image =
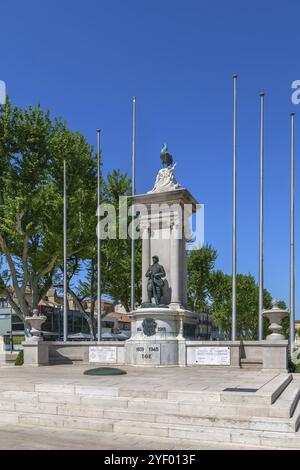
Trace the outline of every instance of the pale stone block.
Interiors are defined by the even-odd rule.
[[[29,343],[25,342],[23,343],[24,353],[24,366],[32,366],[47,365],[49,362],[49,353],[48,348],[49,346],[47,342],[40,341],[35,343]]]
[[[153,424],[148,424],[140,422],[126,421],[120,422],[115,422],[113,427],[114,432],[119,433],[119,432],[124,433],[141,435],[150,436],[155,436],[168,437],[168,429],[161,426],[156,426]]]
[[[75,386],[70,384],[48,383],[37,383],[35,386],[35,391],[38,392],[42,392],[57,393],[58,395],[65,394],[69,394],[67,395],[74,394],[75,392]]]
[[[76,385],[75,388],[75,393],[77,394],[84,395],[99,396],[99,397],[103,396],[107,396],[118,397],[118,392],[120,391],[116,388],[110,387],[100,387],[84,385]]]
[[[63,427],[64,418],[63,416],[53,415],[45,415],[41,414],[38,416],[39,420],[39,426],[44,427]]]
[[[172,438],[190,439],[197,440],[205,441],[226,442],[230,442],[230,431],[225,429],[205,428],[200,429],[198,428],[192,428],[188,429],[171,427],[169,429],[169,437]]]
[[[261,433],[258,433],[254,431],[242,431],[244,430],[238,431],[234,430],[230,432],[231,436],[231,442],[234,443],[244,444],[250,446],[250,445],[254,445],[258,446],[261,445]]]
[[[186,401],[186,402],[194,400],[194,401],[207,403],[208,402],[220,402],[220,392],[205,391],[201,392],[190,392],[185,390],[179,391],[167,391],[168,399],[172,400],[176,400],[182,402]]]
[[[19,414],[10,412],[4,411],[0,411],[0,423],[1,425],[6,424],[18,424],[18,415]]]
[[[146,401],[137,399],[132,401],[130,399],[128,402],[128,408],[131,409],[144,411],[143,410],[167,412],[179,411],[179,404],[175,402],[163,402],[148,400]]]
[[[148,414],[140,412],[135,413],[130,410],[126,411],[116,410],[117,411],[108,410],[104,410],[103,415],[104,419],[105,418],[111,419],[119,421],[123,420],[136,421],[146,421],[150,423],[155,422],[155,415],[153,414]]]
[[[0,383],[0,392],[7,391],[14,391],[14,388],[19,388],[20,385],[18,383],[14,384],[14,383],[11,379],[10,383]],[[22,384],[22,391],[32,391],[32,393],[35,389],[35,384],[33,383],[27,383],[23,381]]]
[[[168,397],[168,392],[166,391],[145,390],[124,389],[120,389],[119,392],[119,397],[141,398],[148,398],[163,399],[167,399]]]
[[[233,403],[242,405],[253,404],[258,404],[256,405],[263,404],[270,404],[270,396],[262,396],[257,394],[257,391],[256,393],[252,393],[228,392],[225,392],[221,393],[221,402],[228,403]]]
[[[89,406],[66,405],[65,405],[58,405],[57,411],[58,415],[73,416],[82,417],[99,418],[103,418],[103,410],[95,407]]]
[[[2,401],[1,399],[0,404],[0,411],[14,411],[15,409],[15,403],[11,401]]]
[[[38,394],[35,392],[19,390],[14,390],[12,391],[4,391],[0,392],[0,400],[5,399],[3,400],[7,399],[17,401],[30,401],[37,400]]]
[[[280,434],[271,432],[264,432],[261,436],[261,445],[272,447],[296,449],[299,450],[300,448],[300,435],[297,434],[285,433]]]
[[[216,418],[206,417],[196,417],[180,415],[169,415],[159,414],[161,415],[156,415],[156,417],[155,422],[159,423],[170,424],[182,425],[186,426],[187,425],[194,425],[196,430],[196,426],[205,426],[209,427],[213,426],[213,419],[215,419]]]
[[[113,430],[113,423],[108,420],[100,420],[84,418],[75,419],[73,418],[68,418],[64,417],[63,424],[64,427],[72,429],[72,428],[79,429],[84,429],[97,431],[112,432]]]
[[[23,412],[30,413],[57,414],[57,405],[55,404],[48,404],[38,403],[34,404],[28,403],[24,402],[26,403],[16,403],[15,408],[17,412]]]
[[[108,408],[112,408],[123,409],[128,407],[128,400],[116,398],[115,399],[107,397],[96,397],[92,395],[88,396],[82,396],[80,397],[80,401],[82,405],[93,405],[98,406],[104,409]]]
[[[48,393],[50,394],[43,393],[39,393],[38,396],[38,402],[41,403],[48,403],[65,404],[69,403],[74,404],[80,404],[81,398],[79,395],[65,394],[64,393],[61,395]]]
[[[249,429],[265,431],[284,432],[293,432],[291,425],[288,421],[283,418],[262,418],[252,417],[249,423]]]
[[[273,345],[271,342],[268,347],[263,347],[263,369],[272,370],[270,369],[278,370],[287,371],[288,367],[288,349],[287,342],[283,341],[284,344],[282,346],[278,345],[278,342]]]
[[[26,414],[24,415],[18,415],[18,420],[19,424],[34,426],[39,426],[40,424],[40,420],[38,416],[35,416],[30,414]]]

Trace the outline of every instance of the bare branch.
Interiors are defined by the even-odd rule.
[[[57,262],[58,255],[54,255],[56,256],[53,256],[50,262],[41,272],[38,277],[39,279],[44,276],[48,274],[51,270],[52,271],[55,266],[56,260]]]
[[[26,288],[27,283],[30,277],[30,275],[28,269],[27,260],[28,262],[29,239],[29,236],[27,235],[25,235],[23,242],[23,249],[22,258],[23,272],[24,274],[22,284],[22,291],[24,292]]]
[[[18,282],[17,273],[15,266],[10,253],[5,239],[3,235],[3,234],[0,233],[0,245],[5,256],[10,269],[14,287],[16,291],[19,291],[19,286]]]
[[[25,233],[22,228],[22,219],[25,213],[25,212],[23,209],[22,211],[16,214],[16,229],[19,234],[23,236]]]

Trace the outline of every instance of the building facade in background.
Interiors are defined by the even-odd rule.
[[[47,294],[38,306],[39,312],[47,317],[46,321],[43,325],[43,335],[45,340],[54,341],[63,339],[63,296],[58,295],[56,289],[49,289]],[[130,336],[131,330],[131,321],[128,314],[122,305],[102,299],[102,329],[103,339],[113,339],[114,335],[121,335],[119,339],[125,339]],[[15,351],[20,349],[25,335],[23,322],[15,313],[5,298],[0,298],[0,337],[3,337],[3,342],[5,350],[10,351]],[[69,306],[68,317],[68,336],[70,340],[87,340],[91,339],[88,322],[77,308],[72,297],[68,294],[68,302]],[[211,313],[209,307],[205,307],[199,314],[198,332],[197,336],[200,341],[217,340],[222,337],[217,326],[213,323]],[[91,302],[88,300],[82,304],[87,314],[91,314]],[[28,305],[30,305],[31,297],[31,293],[29,289],[26,294]],[[97,323],[97,301],[95,307],[95,323]]]

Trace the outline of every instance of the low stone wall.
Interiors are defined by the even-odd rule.
[[[109,364],[124,365],[125,361],[124,347],[125,343],[124,341],[102,341],[101,345],[96,342],[87,341],[81,342],[74,341],[70,342],[48,342],[49,358],[49,362],[53,364],[72,363],[79,362],[89,364],[87,363]]]
[[[288,340],[272,342],[264,340],[261,341],[186,341],[186,362],[180,365],[192,365],[200,367],[224,367],[237,368],[244,367],[249,368],[254,367],[258,369],[271,370],[286,371],[288,367]]]
[[[288,341],[282,341],[273,342],[267,341],[206,341],[186,340],[182,338],[173,340],[176,344],[176,355],[172,364],[161,362],[161,344],[157,346],[155,339],[148,343],[154,353],[144,354],[135,351],[136,344],[131,341],[104,341],[100,343],[94,342],[41,342],[37,344],[31,344],[23,343],[24,349],[24,365],[70,364],[75,363],[109,365],[164,366],[170,365],[187,366],[193,366],[199,368],[236,368],[253,367],[264,370],[286,371],[288,364]],[[162,346],[168,348],[168,341]],[[139,360],[138,354],[142,354],[143,358]]]

